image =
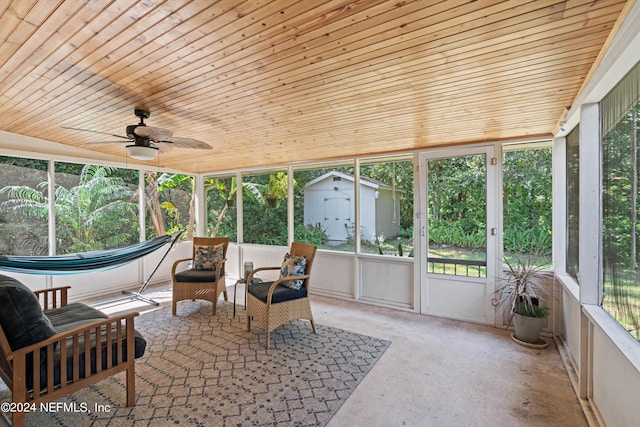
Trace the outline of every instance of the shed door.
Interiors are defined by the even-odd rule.
[[[344,241],[351,237],[353,232],[352,227],[352,210],[350,197],[328,197],[324,199],[324,222],[327,235],[329,240]]]

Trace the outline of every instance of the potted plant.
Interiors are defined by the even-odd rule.
[[[275,175],[270,175],[269,182],[266,186],[263,195],[269,207],[274,208],[279,207],[281,200],[286,198],[288,194],[288,183],[286,174],[282,172],[279,172]]]
[[[502,311],[507,328],[513,322],[515,331],[513,337],[518,342],[535,345],[540,344],[546,344],[539,337],[543,321],[549,311],[548,307],[540,305],[541,298],[544,294],[543,281],[552,274],[545,270],[538,263],[539,256],[534,250],[527,254],[521,255],[510,261],[505,257],[506,268],[500,281],[500,285],[495,292],[497,296],[494,304]]]

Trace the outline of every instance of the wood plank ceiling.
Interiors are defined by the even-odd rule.
[[[475,142],[551,136],[565,110],[572,104],[626,6],[623,0],[408,1],[368,0],[241,1],[237,0],[90,0],[0,0],[0,130],[91,150],[82,155],[107,154],[131,163],[122,143],[95,143],[115,139],[95,133],[64,129],[68,126],[124,136],[126,125],[137,124],[134,106],[151,110],[147,125],[172,130],[176,136],[194,138],[210,144],[214,150],[171,149],[147,164],[192,173],[200,173],[374,154]]]

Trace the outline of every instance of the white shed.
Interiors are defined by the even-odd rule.
[[[304,224],[318,225],[324,229],[330,241],[343,242],[354,237],[355,216],[354,193],[355,176],[335,171],[331,171],[307,183],[304,189]],[[360,221],[361,239],[370,241],[376,236],[383,233],[387,236],[398,236],[400,217],[400,203],[397,194],[399,190],[395,190],[389,185],[366,178],[360,178],[360,191],[361,215]]]

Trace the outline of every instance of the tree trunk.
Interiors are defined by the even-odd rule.
[[[162,215],[162,210],[160,206],[159,195],[157,185],[153,173],[146,173],[149,193],[148,202],[149,214],[156,230],[156,236],[162,236],[166,234],[164,219]]]
[[[211,237],[216,237],[220,226],[228,208],[228,204],[225,204],[218,217],[217,220],[216,224],[211,233]]]

